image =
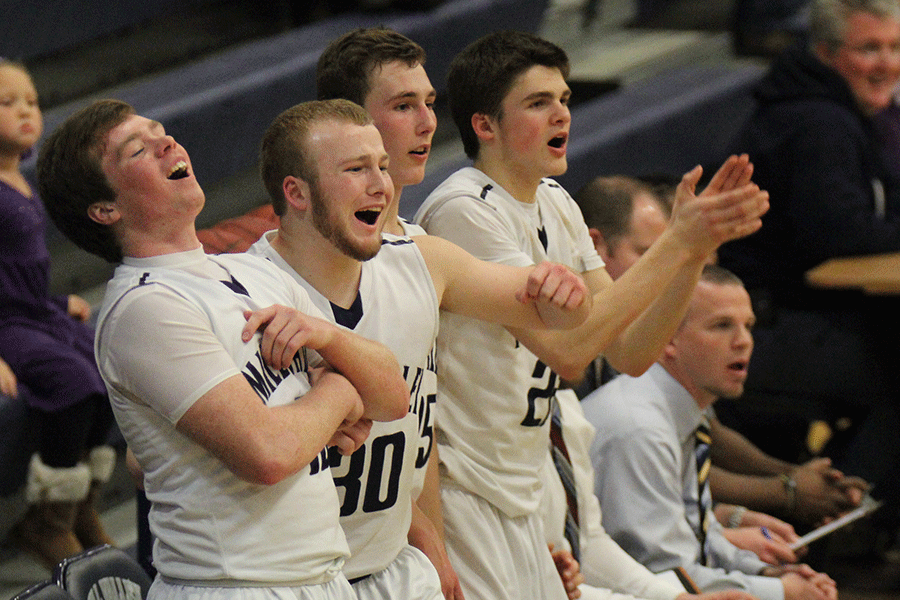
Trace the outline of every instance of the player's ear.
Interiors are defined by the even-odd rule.
[[[118,209],[117,205],[113,202],[104,201],[91,204],[87,209],[87,213],[90,219],[102,225],[111,225],[115,223],[121,218],[121,214]]]
[[[308,183],[304,180],[294,176],[286,176],[283,182],[283,192],[286,202],[297,210],[304,211],[309,208],[311,200],[311,189]]]
[[[483,113],[476,113],[472,115],[471,122],[472,127],[476,135],[481,142],[491,140],[495,137],[495,129],[496,125],[494,121],[490,116]]]

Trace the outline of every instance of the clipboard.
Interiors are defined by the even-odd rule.
[[[873,512],[882,506],[883,502],[874,499],[868,494],[864,496],[860,506],[835,520],[811,531],[790,544],[790,548],[795,551],[802,547],[827,535],[840,528]]]

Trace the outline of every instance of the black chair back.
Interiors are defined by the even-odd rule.
[[[151,584],[151,579],[136,560],[121,550],[105,544],[64,560],[55,568],[54,579],[57,585],[67,591],[74,600],[145,600]]]
[[[66,591],[57,585],[51,580],[45,580],[29,587],[16,595],[10,600],[73,600],[72,596]]]

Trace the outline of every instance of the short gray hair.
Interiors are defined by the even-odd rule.
[[[868,13],[880,18],[893,18],[900,21],[900,3],[896,0],[814,0],[811,5],[809,24],[809,42],[812,47],[824,42],[832,49],[836,49],[844,41],[846,24],[853,13],[861,12]]]

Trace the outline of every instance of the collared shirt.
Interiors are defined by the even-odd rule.
[[[779,579],[755,575],[767,565],[750,552],[738,549],[724,538],[721,526],[711,517],[708,535],[709,566],[699,565],[700,543],[696,534],[699,527],[697,468],[694,456],[694,432],[705,415],[691,395],[660,364],[655,364],[642,377],[619,376],[583,400],[585,414],[598,430],[590,451],[596,474],[595,491],[603,508],[604,526],[616,542],[653,572],[660,572],[682,566],[703,591],[733,588],[743,589],[763,600],[783,600],[783,587]]]

